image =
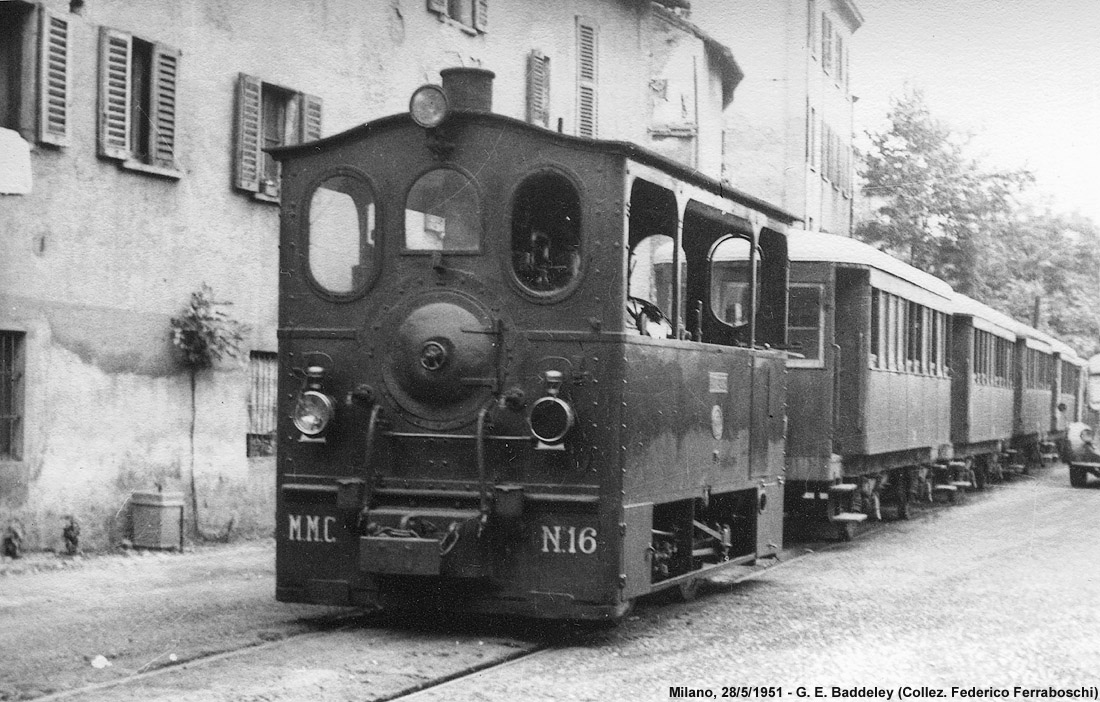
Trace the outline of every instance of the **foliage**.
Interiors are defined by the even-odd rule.
[[[248,330],[247,326],[233,319],[221,308],[232,303],[216,301],[212,288],[203,282],[199,290],[192,293],[189,304],[178,317],[173,317],[170,321],[173,332],[173,344],[182,351],[184,365],[194,370],[212,367],[215,362],[224,358],[237,358],[241,351],[240,346]]]
[[[856,224],[855,236],[945,280],[955,289],[1031,325],[1038,299],[1039,303],[1038,327],[1067,341],[1085,356],[1100,350],[1100,228],[1086,217],[1026,209],[1017,199],[1034,180],[1028,171],[991,172],[965,154],[967,141],[931,115],[920,91],[912,91],[893,102],[886,131],[869,135],[872,146],[862,157],[863,192],[876,207],[871,218]]]
[[[942,279],[964,294],[982,298],[988,283],[981,262],[989,246],[1012,222],[1016,196],[1034,179],[1027,171],[988,172],[964,153],[968,140],[932,116],[920,91],[912,91],[893,101],[888,131],[871,135],[872,149],[863,157],[864,194],[880,204],[872,220],[857,225],[856,236]]]

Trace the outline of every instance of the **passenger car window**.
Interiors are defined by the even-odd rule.
[[[480,247],[481,222],[479,198],[472,182],[463,174],[450,168],[440,168],[429,172],[420,177],[409,192],[405,212],[405,248],[411,251],[456,251],[477,252]]]
[[[822,290],[820,286],[791,285],[789,292],[788,332],[790,345],[797,347],[802,357],[790,359],[795,365],[806,361],[819,362],[822,357]]]
[[[360,179],[345,174],[325,179],[312,195],[309,212],[308,251],[310,270],[314,280],[327,291],[338,294],[351,292],[366,283],[374,264],[373,241],[375,209],[373,194],[368,184]]]
[[[525,289],[538,293],[551,293],[566,288],[579,276],[581,261],[580,198],[572,183],[562,175],[555,173],[541,173],[527,178],[515,192],[512,209],[512,265],[516,278]]]

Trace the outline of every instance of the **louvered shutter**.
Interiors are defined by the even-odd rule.
[[[302,94],[300,98],[301,103],[300,110],[300,133],[297,138],[300,143],[321,139],[322,113],[322,102],[320,97]]]
[[[427,9],[432,12],[439,13],[447,13],[447,0],[427,0]]]
[[[239,74],[237,94],[236,157],[236,187],[253,192],[258,192],[260,188],[262,104],[262,83],[260,79],[243,73]]]
[[[577,133],[582,136],[593,138],[597,137],[598,113],[598,27],[587,18],[577,17],[577,24]]]
[[[534,50],[528,55],[527,88],[527,120],[532,123],[548,126],[549,122],[550,96],[550,59],[540,51]]]
[[[177,167],[176,161],[177,133],[177,97],[180,54],[178,50],[158,44],[153,49],[153,73],[151,103],[151,134],[150,155],[152,164],[161,167],[173,169]]]
[[[70,24],[68,18],[41,7],[39,22],[38,131],[37,135],[38,141],[59,146],[67,146],[69,141],[69,98],[71,90],[71,81],[69,64],[70,42]]]
[[[124,159],[131,157],[130,126],[131,98],[130,68],[132,39],[130,34],[104,27],[100,34],[99,139],[99,155]]]
[[[475,0],[473,9],[474,13],[473,23],[476,30],[480,32],[487,32],[488,26],[488,0]]]

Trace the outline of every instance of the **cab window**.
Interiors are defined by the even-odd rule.
[[[579,275],[581,262],[580,198],[571,181],[558,173],[540,173],[527,178],[517,189],[512,206],[511,254],[513,271],[521,286],[528,291],[538,294],[548,294],[568,288]]]
[[[405,218],[405,248],[409,251],[433,251],[476,252],[480,249],[481,229],[480,205],[476,188],[468,177],[454,169],[440,168],[422,175],[410,190],[406,203]]]
[[[375,206],[373,194],[365,180],[348,175],[338,175],[325,179],[317,188],[310,199],[308,225],[308,256],[310,272],[315,282],[330,293],[347,294],[368,283],[374,267],[375,256],[374,252]]]

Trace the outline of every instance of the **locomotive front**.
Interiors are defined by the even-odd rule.
[[[409,114],[386,118],[312,144],[275,152],[283,164],[280,329],[280,407],[277,530],[278,598],[287,601],[501,612],[550,617],[613,619],[626,610],[618,578],[618,476],[614,450],[613,374],[620,373],[598,321],[608,299],[601,271],[617,271],[619,252],[601,243],[598,230],[621,233],[621,215],[597,188],[582,192],[583,173],[614,173],[613,157],[568,147],[553,133],[534,140],[532,127],[488,113],[490,72],[473,69],[444,70],[444,87],[426,86],[414,93]]]

